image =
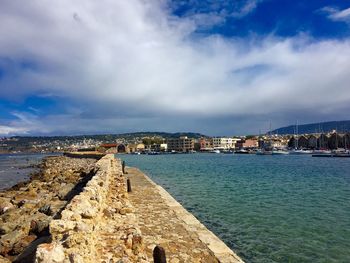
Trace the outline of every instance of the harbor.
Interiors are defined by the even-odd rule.
[[[171,194],[175,199],[221,239],[246,262],[346,262],[350,260],[350,254],[346,246],[350,238],[349,176],[350,163],[348,158],[313,158],[311,154],[263,156],[252,154],[198,154],[183,154],[151,156],[145,155],[117,155],[130,166],[137,167],[147,174],[150,178]]]

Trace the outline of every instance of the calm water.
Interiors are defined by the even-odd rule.
[[[49,154],[0,154],[0,190],[8,188],[14,185],[19,182],[24,181],[29,179],[31,173],[37,170],[32,166],[37,164],[41,161],[43,157]]]
[[[350,262],[350,159],[332,158],[314,158],[310,156],[266,156],[210,154],[193,154],[189,155],[162,155],[156,156],[138,155],[117,155],[129,165],[140,168],[175,197],[179,202],[242,257],[246,262]]]

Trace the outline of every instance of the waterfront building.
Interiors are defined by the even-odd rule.
[[[169,138],[167,141],[167,145],[168,151],[188,152],[194,150],[194,139],[190,138],[186,137],[188,136],[182,136],[184,137],[176,138]]]
[[[235,146],[237,147],[235,148],[243,149],[241,148],[245,149],[249,149],[256,148],[259,146],[259,143],[257,139],[241,139],[241,140],[236,142]]]
[[[168,148],[166,143],[161,143],[163,144],[153,144],[150,146],[150,150],[156,152],[163,152],[167,151]]]
[[[212,140],[213,148],[216,149],[224,149],[222,150],[230,149],[234,149],[236,146],[236,142],[240,140],[241,139],[226,137],[213,137]]]
[[[333,132],[329,138],[328,141],[328,147],[331,149],[344,148],[344,135],[340,135],[339,133],[335,132]]]
[[[142,143],[136,143],[134,144],[128,144],[129,152],[141,152],[145,150],[145,145]]]
[[[209,151],[213,149],[213,140],[210,138],[200,138],[199,143],[199,147],[200,151]]]
[[[308,140],[304,135],[300,135],[299,137],[298,135],[296,139],[294,136],[290,139],[288,143],[288,147],[295,148],[308,148]]]

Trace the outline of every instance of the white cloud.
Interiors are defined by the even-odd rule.
[[[22,127],[14,127],[2,125],[0,125],[0,136],[8,136],[13,135],[26,134],[30,131]]]
[[[323,8],[320,10],[328,14],[328,18],[334,21],[339,21],[350,22],[350,8],[345,9],[341,10],[338,9],[333,7],[328,7],[328,6]]]
[[[262,0],[249,0],[244,3],[244,5],[239,10],[232,13],[232,16],[237,18],[241,18],[245,16],[246,16],[251,13],[256,9],[258,5]]]
[[[109,111],[132,112],[132,119],[122,121],[133,128],[138,116],[149,116],[158,120],[156,129],[161,129],[165,119],[180,116],[189,116],[195,118],[210,118],[230,116],[267,116],[278,112],[287,114],[296,109],[315,112],[319,114],[337,114],[339,107],[349,108],[350,95],[348,83],[350,83],[350,40],[313,42],[303,36],[286,39],[279,39],[272,36],[262,39],[227,39],[220,36],[192,37],[191,33],[196,29],[196,23],[189,19],[180,19],[169,14],[165,3],[161,0],[145,1],[137,0],[119,1],[105,0],[101,1],[35,0],[25,3],[18,0],[3,0],[0,12],[0,57],[7,58],[4,65],[10,70],[0,81],[1,97],[9,99],[35,94],[50,94],[88,105],[90,113],[97,109],[95,113],[101,121],[107,118],[103,114]],[[79,119],[79,114],[74,116],[74,122],[69,121],[70,115],[63,118],[50,116],[45,122],[32,116],[28,119],[20,115],[18,121],[31,130],[38,129],[52,133],[51,125],[56,128],[61,124],[71,123],[88,130],[88,120]],[[107,129],[118,128],[117,118],[99,122]],[[22,68],[23,61],[30,61],[29,67]],[[254,8],[253,3],[248,9]]]

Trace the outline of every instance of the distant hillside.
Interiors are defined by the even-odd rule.
[[[301,134],[306,134],[322,132],[326,133],[332,131],[332,130],[336,130],[340,132],[350,132],[350,120],[346,120],[348,121],[336,121],[317,123],[298,125],[298,133]],[[289,134],[294,134],[295,132],[295,125],[290,125],[290,126],[279,128],[275,130],[272,131],[273,134],[282,134],[280,135]]]
[[[173,138],[182,136],[186,136],[190,138],[208,137],[199,133],[185,132],[176,133],[158,132],[136,132],[134,133],[112,134],[85,135],[63,136],[15,136],[11,138],[16,138],[22,142],[31,141],[35,140],[38,141],[46,141],[63,140],[67,140],[71,141],[72,140],[93,139],[105,141],[113,141],[117,139],[121,139],[122,138],[127,140],[131,140],[135,138],[148,137],[157,137],[155,136],[166,138]]]

